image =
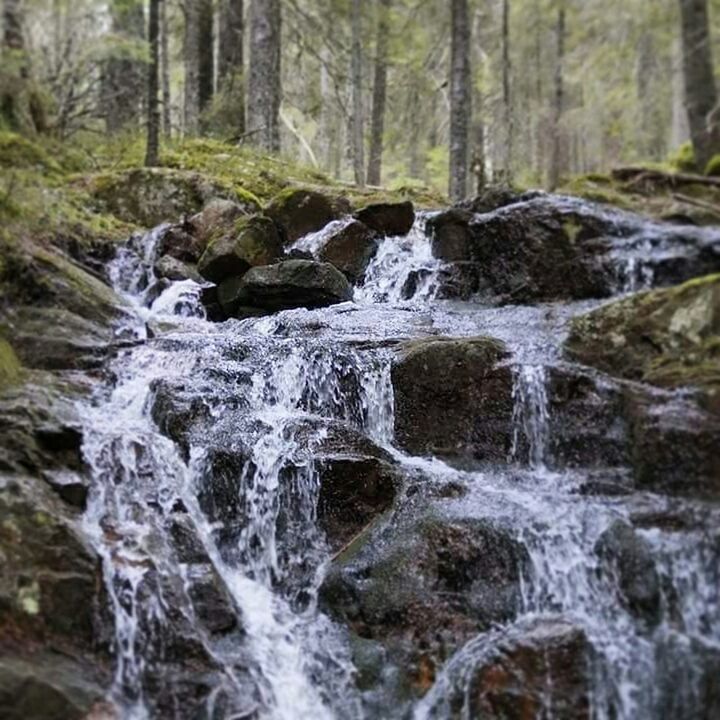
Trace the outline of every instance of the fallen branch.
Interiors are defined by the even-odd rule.
[[[642,167],[624,167],[612,170],[611,174],[614,180],[638,185],[644,183],[664,186],[673,188],[684,185],[697,184],[715,187],[720,187],[720,178],[688,173],[674,173]]]
[[[675,200],[707,210],[719,216],[720,216],[720,205],[719,205],[685,195],[681,193],[673,193],[672,196]]]

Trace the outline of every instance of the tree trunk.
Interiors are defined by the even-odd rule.
[[[503,0],[502,11],[502,73],[504,134],[505,138],[504,149],[504,178],[507,183],[511,183],[513,175],[514,135],[514,119],[512,106],[511,89],[510,30],[510,11],[509,0]]]
[[[378,18],[374,68],[374,74],[370,146],[367,178],[369,185],[380,185],[382,176],[383,137],[384,131],[386,102],[388,41],[389,29],[389,13],[391,0],[378,0],[377,6]]]
[[[317,143],[323,169],[328,172],[333,172],[336,166],[334,159],[338,154],[338,124],[337,120],[338,112],[334,97],[333,83],[330,71],[331,53],[326,44],[320,49],[320,91],[321,101],[319,125],[319,133],[316,141]]]
[[[698,169],[702,172],[714,154],[720,154],[720,125],[714,111],[718,102],[714,76],[708,14],[707,0],[679,0],[681,15],[681,34],[683,46],[683,63],[685,86],[685,104],[688,116],[691,137]]]
[[[450,198],[455,202],[461,201],[466,197],[468,173],[468,148],[471,107],[470,40],[470,30],[467,0],[451,0],[451,65],[450,88],[450,175],[449,190]]]
[[[252,0],[251,9],[250,40],[250,63],[247,102],[247,134],[251,142],[269,152],[280,152],[279,112],[281,99],[281,8],[280,0]]]
[[[234,98],[240,101],[231,103],[236,117],[237,134],[241,137],[245,132],[244,67],[244,5],[243,0],[222,0],[220,15],[218,46],[218,89]]]
[[[5,49],[17,51],[22,51],[24,48],[22,6],[21,8],[22,0],[4,0],[3,9],[3,45]]]
[[[561,125],[564,102],[564,72],[565,28],[565,7],[561,5],[558,12],[556,31],[557,51],[555,78],[555,89],[552,128],[552,142],[548,183],[549,190],[555,190],[559,183],[562,170],[562,134]]]
[[[162,106],[163,132],[165,136],[169,138],[172,133],[171,98],[170,68],[169,45],[169,32],[167,12],[167,8],[168,2],[161,2],[161,6],[160,10],[161,14],[160,20],[161,26],[161,69],[162,91]]]
[[[106,121],[106,128],[109,133],[114,133],[130,127],[136,128],[141,114],[141,101],[146,69],[143,63],[132,58],[130,53],[124,52],[115,57],[111,57],[105,65],[103,77],[103,108]],[[112,32],[125,42],[141,42],[145,40],[145,23],[144,4],[142,0],[113,0],[111,6]]]
[[[199,109],[201,113],[208,108],[212,100],[214,92],[214,36],[213,27],[214,19],[213,0],[199,0],[198,19],[198,95]]]
[[[160,5],[163,0],[150,0],[150,9],[148,35],[150,50],[150,62],[147,77],[147,88],[148,92],[147,107],[147,141],[145,165],[150,167],[158,165],[159,147],[160,117],[159,97],[160,51]]]
[[[362,0],[352,0],[351,28],[352,32],[351,71],[352,105],[352,114],[351,118],[352,132],[351,142],[354,177],[356,184],[362,187],[365,183],[364,136],[364,124],[362,86]]]
[[[673,66],[672,81],[672,116],[670,140],[672,148],[677,148],[689,139],[689,129],[687,113],[684,106],[685,94],[685,87],[682,57],[682,44],[679,36],[673,43],[672,62]]]
[[[184,73],[185,71],[183,125],[185,134],[190,135],[197,135],[199,127],[200,99],[199,56],[200,52],[199,43],[199,0],[185,0],[183,7],[185,23],[183,49]]]

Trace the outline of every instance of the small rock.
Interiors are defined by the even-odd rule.
[[[413,204],[409,201],[392,203],[377,203],[368,205],[355,213],[355,218],[382,236],[403,236],[409,233],[414,223],[415,215]]]
[[[169,255],[163,255],[155,264],[154,268],[155,274],[159,277],[174,281],[192,280],[199,283],[202,282],[202,278],[194,267],[175,258]]]

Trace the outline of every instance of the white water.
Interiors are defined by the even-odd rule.
[[[720,606],[717,555],[697,533],[646,531],[662,574],[678,593],[677,620],[666,619],[650,633],[619,605],[612,580],[599,571],[594,545],[602,533],[617,517],[630,518],[637,509],[664,507],[672,503],[640,496],[631,502],[576,496],[577,476],[546,471],[552,463],[547,363],[556,361],[566,318],[584,307],[494,308],[435,302],[441,265],[432,256],[422,216],[407,237],[383,239],[352,307],[289,311],[265,318],[214,325],[204,321],[195,282],[174,283],[158,294],[152,269],[160,230],[133,241],[111,266],[112,282],[135,306],[135,322],[123,331],[145,339],[148,325],[159,337],[120,355],[112,365],[115,385],[86,409],[85,452],[94,483],[83,526],[102,557],[106,585],[114,615],[116,671],[111,696],[127,720],[164,716],[155,704],[150,679],[166,664],[179,674],[165,639],[181,624],[218,668],[207,703],[209,717],[255,717],[270,720],[369,718],[357,690],[346,634],[317,610],[316,595],[330,554],[315,517],[319,482],[312,449],[326,431],[318,419],[344,421],[390,451],[405,470],[422,472],[430,481],[456,479],[471,490],[451,507],[463,516],[506,518],[529,551],[531,568],[523,588],[523,612],[518,624],[543,614],[559,614],[583,628],[599,654],[591,715],[602,720],[658,717],[656,654],[664,641],[683,647],[696,641],[720,647]],[[392,350],[385,342],[436,333],[464,335],[491,334],[506,340],[518,362],[515,368],[512,462],[522,472],[460,472],[433,458],[412,458],[393,448]],[[242,633],[219,640],[204,628],[189,596],[190,566],[178,560],[167,527],[180,504],[228,594]],[[414,718],[451,718],[450,698],[460,692],[467,717],[467,698],[474,669],[492,654],[495,644],[513,630],[513,625],[477,636],[451,658],[424,699],[413,709]],[[150,415],[155,384],[176,381],[194,389],[210,415],[202,434],[191,439],[188,458],[157,428]],[[211,459],[218,448],[242,459],[242,470],[232,475],[241,522],[235,532],[209,514],[201,499],[216,480]],[[317,253],[331,230],[301,240],[296,247]],[[682,683],[688,708],[694,707],[692,662]],[[408,708],[388,708],[388,717],[400,717]]]

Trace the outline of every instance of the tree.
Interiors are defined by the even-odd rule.
[[[137,128],[141,112],[141,101],[145,67],[144,61],[141,55],[145,37],[145,21],[144,4],[142,0],[113,0],[110,6],[112,32],[114,39],[111,55],[104,68],[103,81],[103,103],[106,128],[109,133],[114,133],[132,126]]]
[[[170,137],[172,133],[171,104],[170,58],[170,33],[167,8],[168,2],[166,1],[161,3],[161,15],[160,19],[161,27],[161,62],[162,104],[163,132],[166,137]]]
[[[8,50],[17,51],[22,51],[24,47],[22,9],[22,0],[4,0],[3,9],[3,47]]]
[[[200,37],[199,33],[200,15],[200,0],[185,0],[183,5],[184,15],[184,27],[183,56],[185,77],[184,92],[184,109],[183,116],[185,133],[191,135],[197,134],[199,127],[200,103]]]
[[[565,38],[565,5],[561,2],[558,9],[556,31],[557,52],[555,74],[555,88],[553,114],[551,150],[548,184],[550,190],[555,190],[559,183],[562,170],[562,119],[564,103],[564,74]]]
[[[197,29],[198,35],[198,105],[201,113],[208,108],[214,94],[214,35],[213,31],[214,17],[213,0],[198,0],[199,4],[198,11],[198,25]]]
[[[270,152],[280,152],[279,114],[281,99],[281,9],[280,0],[252,0],[251,9],[250,38],[250,61],[247,100],[247,134],[251,142]]]
[[[244,65],[243,61],[244,47],[244,5],[243,0],[223,0],[221,5],[220,14],[218,44],[218,83],[219,91],[225,95],[225,100],[230,103],[238,136],[242,136],[245,132],[244,81]]]
[[[382,177],[382,163],[387,85],[387,68],[388,45],[390,0],[377,0],[377,8],[378,14],[374,69],[370,145],[367,180],[370,185],[380,185]]]
[[[512,166],[513,162],[514,136],[514,121],[512,103],[510,74],[511,76],[510,43],[510,0],[503,0],[502,9],[502,84],[503,106],[504,141],[503,153],[504,157],[503,168],[505,182],[511,182],[513,174]]]
[[[716,117],[711,116],[717,104],[717,93],[715,83],[709,25],[707,0],[679,0],[681,16],[681,33],[683,48],[683,64],[685,87],[685,102],[696,161],[699,170],[703,171],[714,154],[720,154],[720,126]]]
[[[147,75],[147,139],[145,165],[149,167],[158,165],[160,122],[159,92],[160,76],[160,5],[163,0],[150,0],[150,8],[148,32],[148,39],[150,51],[150,62]]]
[[[354,177],[356,184],[362,187],[365,183],[364,152],[364,115],[362,85],[362,0],[352,0],[351,11],[352,44],[351,57],[351,81],[352,103],[351,126],[351,141]]]
[[[470,37],[467,0],[451,0],[451,61],[450,84],[450,170],[449,193],[452,200],[456,202],[463,200],[466,196],[468,172],[468,148],[471,107]]]

